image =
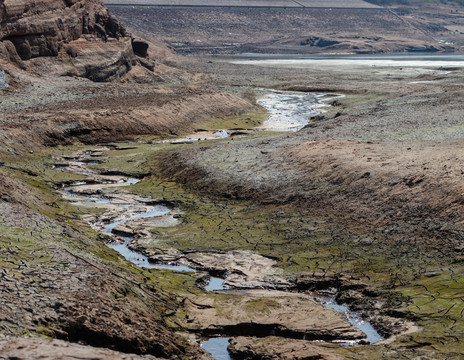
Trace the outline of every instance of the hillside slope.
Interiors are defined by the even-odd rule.
[[[303,54],[320,53],[369,53],[411,51],[427,51],[432,52],[457,49],[455,45],[439,41],[440,37],[385,8],[354,8],[310,7],[301,8],[287,7],[256,8],[252,7],[155,7],[133,6],[110,6],[111,11],[126,25],[139,33],[150,34],[166,41],[180,53],[207,54],[266,53],[284,54],[289,53]]]

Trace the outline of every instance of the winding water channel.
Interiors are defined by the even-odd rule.
[[[112,240],[107,245],[121,254],[124,258],[138,266],[153,269],[166,269],[176,271],[196,272],[198,269],[177,263],[152,263],[147,256],[131,250],[129,244],[134,238],[129,234],[125,234],[123,229],[125,224],[135,220],[159,218],[171,214],[176,210],[168,204],[159,203],[154,200],[134,197],[128,198],[113,191],[110,195],[100,191],[103,187],[115,189],[135,184],[142,180],[123,176],[108,176],[102,175],[91,166],[98,163],[98,158],[89,150],[61,160],[66,162],[56,166],[56,170],[67,171],[88,176],[92,180],[92,184],[83,182],[70,184],[63,186],[63,196],[72,201],[81,205],[105,209],[106,213],[113,213],[108,217],[89,221],[94,229],[111,236]],[[307,124],[309,117],[316,115],[322,110],[318,109],[324,105],[323,101],[328,96],[303,93],[292,93],[272,91],[268,91],[259,99],[258,103],[266,108],[270,115],[268,120],[259,129],[283,131],[297,131]],[[331,297],[314,297],[323,304],[345,314],[351,323],[366,334],[367,341],[374,343],[383,339],[369,323],[358,314],[349,310],[346,306],[336,304]],[[225,337],[215,337],[201,341],[201,345],[204,349],[212,354],[215,359],[227,360],[231,359],[227,349],[229,338]],[[220,139],[230,136],[230,131],[224,130],[205,135],[186,137],[176,141],[195,141],[201,138]],[[228,289],[224,284],[225,279],[211,276],[209,282],[203,287],[208,291],[223,291]],[[356,341],[344,341],[345,345],[357,345]]]

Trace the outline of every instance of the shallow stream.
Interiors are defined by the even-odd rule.
[[[298,131],[308,124],[308,119],[321,113],[320,108],[328,106],[323,100],[329,100],[325,94],[320,94],[293,92],[267,91],[265,95],[261,96],[256,102],[268,111],[268,119],[257,129],[271,131]]]
[[[118,207],[123,209],[122,213],[113,217],[112,222],[99,222],[91,223],[93,228],[113,237],[112,241],[106,245],[122,254],[124,258],[138,266],[146,268],[193,272],[199,271],[196,269],[182,264],[162,263],[151,263],[147,257],[130,249],[129,244],[134,238],[130,236],[118,236],[115,228],[130,221],[141,219],[149,219],[169,215],[174,209],[165,204],[156,204],[156,201],[140,201],[126,202],[112,193],[111,197],[100,191],[99,187],[114,188],[129,186],[141,180],[135,178],[116,176],[103,176],[91,168],[93,157],[92,152],[78,154],[76,158],[66,158],[60,160],[68,162],[68,166],[61,164],[56,167],[59,171],[68,171],[89,176],[105,178],[99,183],[79,183],[63,186],[63,195],[67,198],[91,206],[113,209]],[[308,117],[315,115],[320,111],[316,108],[321,106],[323,96],[319,95],[276,92],[272,91],[263,96],[258,102],[268,110],[271,114],[269,122],[265,123],[261,128],[283,131],[295,131],[307,124]],[[323,304],[345,314],[351,323],[366,334],[367,340],[371,343],[377,342],[383,339],[368,322],[363,320],[360,315],[350,311],[346,306],[336,304],[334,300],[326,297],[316,297]],[[214,337],[202,341],[201,344],[204,349],[212,354],[215,359],[228,360],[232,359],[227,350],[229,337]],[[223,279],[216,277],[210,277],[210,281],[204,288],[208,291],[226,290]],[[229,136],[229,132],[225,130],[214,133],[211,138],[220,139]],[[196,137],[186,137],[181,141],[195,141]],[[356,345],[356,342],[352,342],[345,345]],[[283,119],[281,123],[277,123],[279,119]]]

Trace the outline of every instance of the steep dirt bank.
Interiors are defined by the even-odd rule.
[[[176,310],[181,305],[176,297],[160,289],[151,281],[151,275],[119,263],[113,252],[101,246],[103,239],[78,224],[69,222],[66,205],[35,183],[34,178],[14,171],[12,176],[2,169],[1,182],[0,220],[2,249],[0,259],[2,265],[1,296],[2,308],[0,326],[1,334],[12,336],[36,335],[48,336],[131,353],[142,353],[165,357],[193,351],[190,356],[202,356],[198,349],[189,349],[189,345],[183,340],[174,336],[164,320],[163,315]],[[14,345],[15,339],[11,338],[6,343],[0,340],[3,353],[25,356],[28,340],[22,341],[22,352]],[[53,352],[43,343],[42,348],[52,358],[58,358],[58,348]],[[74,351],[71,347],[63,353]]]
[[[317,140],[290,147],[283,146],[276,151],[273,142],[256,141],[245,145],[203,150],[197,159],[177,154],[165,158],[162,163],[165,175],[200,188],[211,190],[220,195],[239,199],[265,199],[280,204],[294,203],[299,206],[310,206],[314,215],[335,215],[340,223],[353,229],[383,233],[395,239],[409,238],[408,243],[414,239],[423,246],[440,247],[444,256],[460,256],[461,247],[462,197],[462,164],[460,149],[463,141],[392,144],[385,144],[340,140]],[[229,168],[224,163],[227,157],[231,154],[230,161],[238,161]],[[246,173],[245,180],[236,176],[237,172]],[[258,146],[261,150],[256,152]]]
[[[2,129],[0,133],[3,145],[3,151],[14,152],[46,145],[68,144],[78,140],[86,142],[111,141],[138,135],[167,135],[175,133],[181,134],[193,130],[193,124],[211,117],[220,117],[239,113],[251,107],[250,103],[227,93],[221,93],[204,90],[194,87],[183,87],[161,88],[149,85],[139,86],[120,84],[103,85],[82,81],[37,78],[23,89],[6,93],[3,98],[3,108]]]
[[[211,91],[203,88],[204,80],[203,75],[188,72],[165,64],[173,55],[166,46],[152,45],[144,41],[125,37],[105,39],[83,37],[71,42],[63,41],[59,56],[53,57],[39,57],[18,63],[6,60],[0,62],[0,68],[4,70],[5,87],[1,91],[1,121],[0,137],[2,141],[1,152],[14,155],[25,150],[29,151],[47,145],[69,144],[75,141],[95,142],[116,140],[141,135],[161,135],[180,134],[193,131],[195,122],[200,122],[212,117],[222,117],[240,113],[252,107],[251,103],[225,92]]]

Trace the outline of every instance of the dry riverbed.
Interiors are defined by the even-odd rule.
[[[389,359],[422,357],[459,359],[464,351],[459,340],[464,332],[462,316],[462,199],[461,142],[463,77],[458,68],[405,69],[387,67],[281,70],[220,62],[190,63],[188,67],[216,75],[204,92],[189,88],[180,97],[181,108],[168,101],[175,89],[157,89],[154,99],[146,87],[128,113],[129,100],[119,106],[123,115],[103,110],[115,100],[104,85],[88,85],[96,93],[105,89],[109,92],[93,105],[91,123],[78,122],[77,133],[64,142],[77,139],[98,143],[113,136],[101,129],[120,121],[121,136],[130,136],[122,124],[125,114],[132,120],[160,106],[174,119],[177,108],[184,118],[194,100],[227,103],[228,112],[210,104],[206,109],[220,118],[198,120],[189,130],[177,122],[179,133],[197,130],[193,144],[172,134],[168,142],[159,137],[143,138],[101,147],[81,144],[13,155],[37,141],[37,134],[48,133],[52,144],[62,141],[49,131],[52,122],[23,138],[16,122],[1,133],[5,141],[0,172],[3,281],[6,320],[0,322],[1,332],[11,336],[45,335],[128,352],[148,353],[165,358],[180,352],[191,358],[208,358],[198,345],[201,335],[234,335],[246,329],[245,335],[231,339],[230,350],[238,356],[305,358],[306,352],[322,358]],[[251,106],[249,101],[235,102],[232,95],[221,95],[209,89],[222,89],[254,99],[257,95],[248,86],[251,78],[255,85],[310,92],[345,94],[343,98],[331,99],[333,107],[311,119],[311,123],[299,132],[283,134],[243,131],[261,124],[264,116],[260,109],[234,116]],[[300,340],[307,334],[314,339],[364,340],[345,318],[309,297],[306,293],[327,295],[359,312],[388,340],[372,345],[348,346]],[[112,239],[107,230],[118,237],[131,237],[128,250],[140,252],[148,264],[175,262],[198,269],[200,273],[139,268],[103,245]],[[20,109],[15,99],[30,105],[24,111],[41,110],[37,120],[70,115],[65,111],[80,104],[71,102],[58,105],[28,103],[26,94],[7,94],[5,111],[10,118]],[[230,289],[211,292],[202,289],[211,275],[222,277]],[[164,215],[127,221],[128,216],[145,215],[154,205],[168,208]],[[220,141],[203,139],[220,129],[232,129],[233,136]],[[93,206],[85,197],[105,198],[108,202]],[[75,185],[64,193],[76,206],[61,198],[65,186]],[[16,149],[7,147],[16,139],[24,139]],[[134,88],[122,85],[128,100]],[[150,130],[168,135],[167,126]],[[149,98],[150,108],[138,110]],[[142,133],[145,129],[135,128],[133,135]],[[126,186],[134,178],[142,181]],[[31,114],[23,113],[25,123]],[[127,212],[128,203],[136,206]],[[89,114],[79,113],[81,120]]]
[[[148,262],[177,263],[224,277],[226,289],[263,289],[259,290],[227,290],[214,294],[189,294],[184,302],[185,309],[176,315],[175,323],[182,329],[205,335],[226,335],[245,334],[252,336],[276,335],[286,337],[291,342],[297,339],[367,343],[364,334],[347,321],[346,316],[322,305],[320,301],[313,299],[307,295],[291,292],[287,290],[321,290],[336,291],[344,281],[348,287],[355,282],[347,278],[342,280],[337,276],[323,275],[320,284],[315,284],[321,279],[309,274],[297,280],[294,276],[276,267],[276,261],[250,250],[220,251],[195,251],[174,247],[168,247],[158,240],[157,232],[163,229],[180,230],[186,222],[184,215],[196,216],[201,209],[193,209],[187,201],[175,197],[175,193],[168,192],[163,184],[163,198],[154,198],[147,195],[140,196],[132,193],[147,182],[150,191],[157,189],[153,186],[154,177],[140,181],[131,178],[131,163],[144,160],[144,148],[155,153],[161,151],[162,142],[157,145],[131,143],[103,148],[88,149],[57,159],[55,170],[85,176],[85,181],[80,183],[67,182],[65,197],[84,207],[97,205],[98,213],[83,216],[95,229],[115,235],[115,242],[119,236],[131,237],[126,247],[147,256]],[[376,315],[376,324],[386,336],[408,329],[396,320],[377,315],[371,304],[369,316]],[[118,172],[122,175],[101,175],[116,172],[107,166],[119,158]],[[151,207],[162,204],[167,209],[152,213]],[[365,288],[364,284],[359,283],[352,288]],[[195,141],[190,147],[199,147]],[[198,283],[205,281],[199,276]],[[311,285],[311,279],[318,279]],[[317,345],[313,345],[312,350],[317,349]],[[123,188],[132,184],[131,188]]]
[[[184,214],[180,228],[173,230],[155,229],[159,244],[189,251],[211,248],[223,251],[238,247],[276,258],[278,266],[298,275],[310,269],[306,285],[314,289],[332,287],[339,290],[337,298],[359,309],[377,309],[377,313],[396,316],[401,324],[413,319],[422,330],[376,346],[335,350],[344,356],[395,359],[401,354],[408,357],[421,356],[459,358],[463,350],[458,339],[463,327],[460,302],[462,277],[461,213],[462,174],[461,170],[462,116],[460,99],[463,89],[463,80],[458,67],[443,68],[442,64],[406,67],[389,65],[383,66],[332,68],[328,65],[318,74],[310,68],[299,69],[303,74],[297,81],[288,68],[278,74],[288,82],[280,87],[290,90],[317,91],[328,88],[347,96],[333,101],[334,108],[316,119],[305,129],[295,134],[244,139],[186,149],[180,148],[155,156],[151,167],[162,179],[152,179],[152,189],[140,188],[141,193],[161,193],[156,187],[166,186],[165,193],[202,211],[195,216]],[[227,78],[226,72],[234,69],[242,75],[275,81],[274,68],[227,65],[224,72],[210,64],[219,74],[219,82]],[[373,312],[370,320],[382,329],[382,321]],[[318,276],[334,272],[339,275],[334,277]],[[341,274],[349,274],[348,279],[340,280]],[[195,197],[201,197],[201,204],[193,201]],[[223,199],[229,199],[226,207]],[[336,73],[336,80],[330,78]]]

